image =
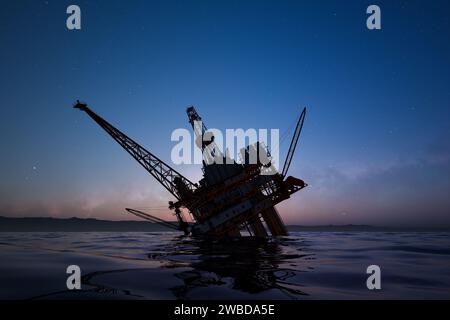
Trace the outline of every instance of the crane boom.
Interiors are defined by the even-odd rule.
[[[154,223],[158,223],[159,224],[175,230],[180,230],[179,226],[174,223],[170,222],[144,212],[143,211],[129,208],[126,208],[126,211],[134,215]]]
[[[185,177],[133,140],[120,131],[94,112],[85,104],[78,101],[74,106],[74,108],[79,109],[85,112],[99,125],[117,142],[136,160],[155,178],[174,196],[179,200],[184,196],[194,191],[196,187],[195,184]]]
[[[214,136],[211,134],[208,138],[207,133],[208,130],[202,119],[193,106],[189,106],[186,111],[188,116],[189,122],[193,129],[198,147],[203,151],[207,146],[210,152],[203,153],[204,160],[207,160],[208,164],[214,163],[214,159],[217,158],[223,157],[222,153],[214,141]]]
[[[189,122],[191,125],[193,129],[196,136],[201,136],[205,134],[207,130],[207,128],[203,122],[202,119],[193,106],[189,106],[186,111],[188,116]],[[201,128],[200,125],[199,125],[201,122]]]
[[[296,148],[300,134],[302,130],[306,114],[306,107],[305,107],[302,112],[297,123],[295,131],[292,139],[290,145],[289,149],[283,168],[282,172],[282,176],[285,177],[287,174]]]

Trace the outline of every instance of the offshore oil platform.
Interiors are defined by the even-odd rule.
[[[146,220],[177,230],[183,231],[186,235],[201,236],[216,238],[232,238],[241,236],[241,231],[247,231],[250,236],[262,238],[288,235],[287,229],[274,205],[289,198],[293,194],[308,186],[303,180],[287,175],[298,141],[306,115],[306,107],[298,119],[281,174],[276,170],[270,160],[270,153],[264,145],[258,142],[245,148],[242,161],[238,163],[223,155],[214,143],[214,139],[194,107],[187,108],[188,119],[197,138],[197,146],[203,151],[203,178],[197,183],[192,182],[156,156],[120,131],[94,112],[84,103],[77,101],[73,108],[83,110],[175,197],[176,201],[168,201],[168,207],[176,215],[177,222],[167,221],[141,210],[126,208],[128,212]],[[190,222],[183,216],[186,209],[191,218]],[[256,152],[256,161],[249,161]],[[223,161],[210,161],[221,157]],[[268,161],[260,161],[265,157]]]

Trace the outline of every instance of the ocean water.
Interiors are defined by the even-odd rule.
[[[148,233],[0,233],[0,299],[245,299],[450,299],[450,233],[323,232],[309,232],[293,233],[287,238],[261,241],[246,238],[225,242],[199,240],[169,232]],[[66,269],[68,265],[79,265],[82,273],[82,289],[78,291],[68,291],[66,285]],[[370,265],[378,265],[381,269],[381,290],[371,291],[366,288],[366,268]]]

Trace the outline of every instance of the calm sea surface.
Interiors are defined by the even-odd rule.
[[[243,239],[227,242],[202,241],[180,236],[170,232],[149,233],[0,233],[0,299],[382,299],[450,299],[450,234],[446,233],[312,232],[293,233],[284,239],[261,241]],[[68,265],[78,265],[82,272],[82,291],[68,291],[66,287],[66,269]],[[366,288],[366,268],[373,264],[381,266],[382,290],[371,291]]]

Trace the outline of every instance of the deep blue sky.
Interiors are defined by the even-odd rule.
[[[0,20],[0,85],[1,119],[0,215],[16,216],[92,217],[110,219],[130,218],[123,213],[123,207],[161,206],[171,199],[167,192],[84,114],[70,107],[77,98],[88,102],[93,109],[162,158],[170,161],[172,129],[188,126],[184,107],[195,105],[210,128],[280,128],[281,133],[293,123],[303,105],[310,109],[290,174],[303,178],[311,185],[278,208],[288,223],[317,224],[450,225],[450,116],[450,50],[449,1],[167,1],[1,1]],[[66,7],[77,3],[82,9],[82,31],[68,31],[65,25]],[[369,31],[366,27],[366,7],[377,3],[382,9],[382,31]],[[179,170],[194,180],[200,179],[199,167],[181,166]],[[283,155],[289,145],[283,144]]]

